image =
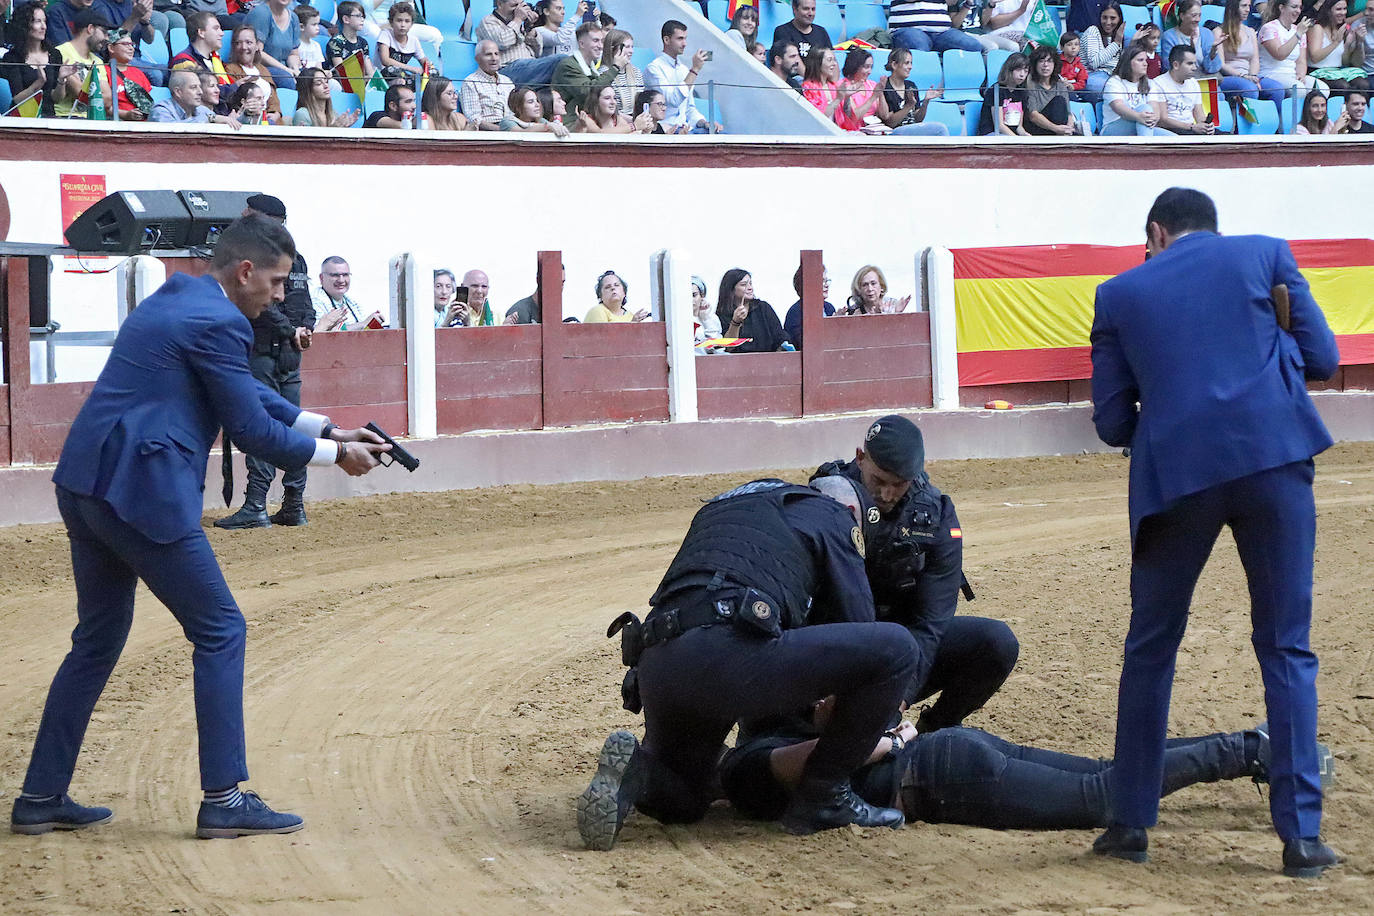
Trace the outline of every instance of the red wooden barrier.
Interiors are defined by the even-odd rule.
[[[546,322],[543,326],[544,354],[544,426],[554,426],[668,419],[666,330],[661,322],[613,324],[566,324]],[[551,301],[544,306],[553,314]]]
[[[30,385],[27,390],[24,412],[30,419],[26,438],[33,463],[38,464],[57,462],[71,424],[96,383],[86,382]]]
[[[302,356],[302,407],[329,415],[338,426],[353,427],[374,421],[392,435],[408,435],[408,405],[406,340],[405,331],[397,329],[322,333],[315,336],[312,347]]]
[[[762,416],[785,417],[798,417],[802,415],[801,391],[802,371],[801,353],[757,353],[751,354],[703,356],[696,359],[698,410],[701,419],[724,419]]]
[[[816,357],[811,364],[819,371],[820,379],[812,400],[807,403],[807,413],[827,413],[888,408],[930,408],[933,403],[928,312],[891,315],[873,315],[826,319],[819,322],[819,337],[813,345],[811,336],[805,336],[807,353]]]
[[[0,466],[10,463],[10,415],[8,386],[0,383]]]
[[[534,325],[436,329],[436,378],[438,431],[442,434],[455,434],[478,429],[537,429],[543,425],[541,329]]]

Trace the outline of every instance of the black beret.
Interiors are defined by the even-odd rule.
[[[278,197],[259,193],[246,198],[246,204],[250,209],[267,216],[279,219],[285,220],[287,215],[284,203]]]
[[[899,415],[887,415],[872,423],[866,432],[863,447],[868,456],[883,470],[907,479],[914,479],[922,472],[924,461],[924,449],[922,433],[913,422]]]

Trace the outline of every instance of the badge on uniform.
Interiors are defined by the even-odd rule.
[[[880,521],[881,517],[879,509],[875,506],[868,508],[866,516],[867,523],[871,525],[875,525]]]
[[[866,558],[866,550],[863,536],[858,526],[854,526],[851,530],[851,539],[857,551],[861,558]]]
[[[739,599],[738,611],[735,615],[735,622],[737,626],[755,635],[760,635],[772,638],[780,636],[782,632],[780,609],[774,601],[755,589],[746,589],[744,595]]]

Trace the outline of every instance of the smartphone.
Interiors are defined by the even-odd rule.
[[[1214,125],[1216,121],[1215,115],[1209,112],[1204,119],[1204,123],[1210,125]]]
[[[598,21],[598,15],[595,3],[589,3],[587,9],[584,13],[582,21],[585,23]]]
[[[706,50],[704,58],[705,61],[712,61],[714,54],[713,50]]]
[[[455,301],[465,304],[469,303],[469,297],[470,289],[465,286],[460,286],[456,288],[455,297]]]

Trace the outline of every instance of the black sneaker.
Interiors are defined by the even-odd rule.
[[[1283,874],[1288,877],[1308,879],[1319,877],[1328,868],[1341,864],[1343,859],[1335,850],[1323,843],[1319,837],[1312,838],[1297,838],[1286,841],[1283,852]]]
[[[599,756],[597,770],[591,782],[578,799],[577,808],[578,829],[585,846],[589,849],[606,851],[612,849],[642,787],[644,769],[637,738],[628,731],[621,730],[612,733],[605,741]]]
[[[113,818],[113,813],[109,808],[81,806],[65,794],[59,798],[48,801],[38,801],[19,797],[14,800],[10,828],[12,833],[26,835],[40,835],[55,830],[76,830],[110,822]]]
[[[904,826],[904,814],[897,809],[877,807],[869,804],[853,792],[850,782],[846,780],[838,784],[803,786],[799,788],[781,819],[781,824],[786,831],[795,835],[806,835],[823,830],[848,826],[898,828]]]
[[[202,802],[198,814],[196,836],[203,839],[228,838],[250,835],[285,834],[301,830],[304,826],[303,819],[297,815],[274,811],[253,791],[243,791],[241,803],[233,808]]]

